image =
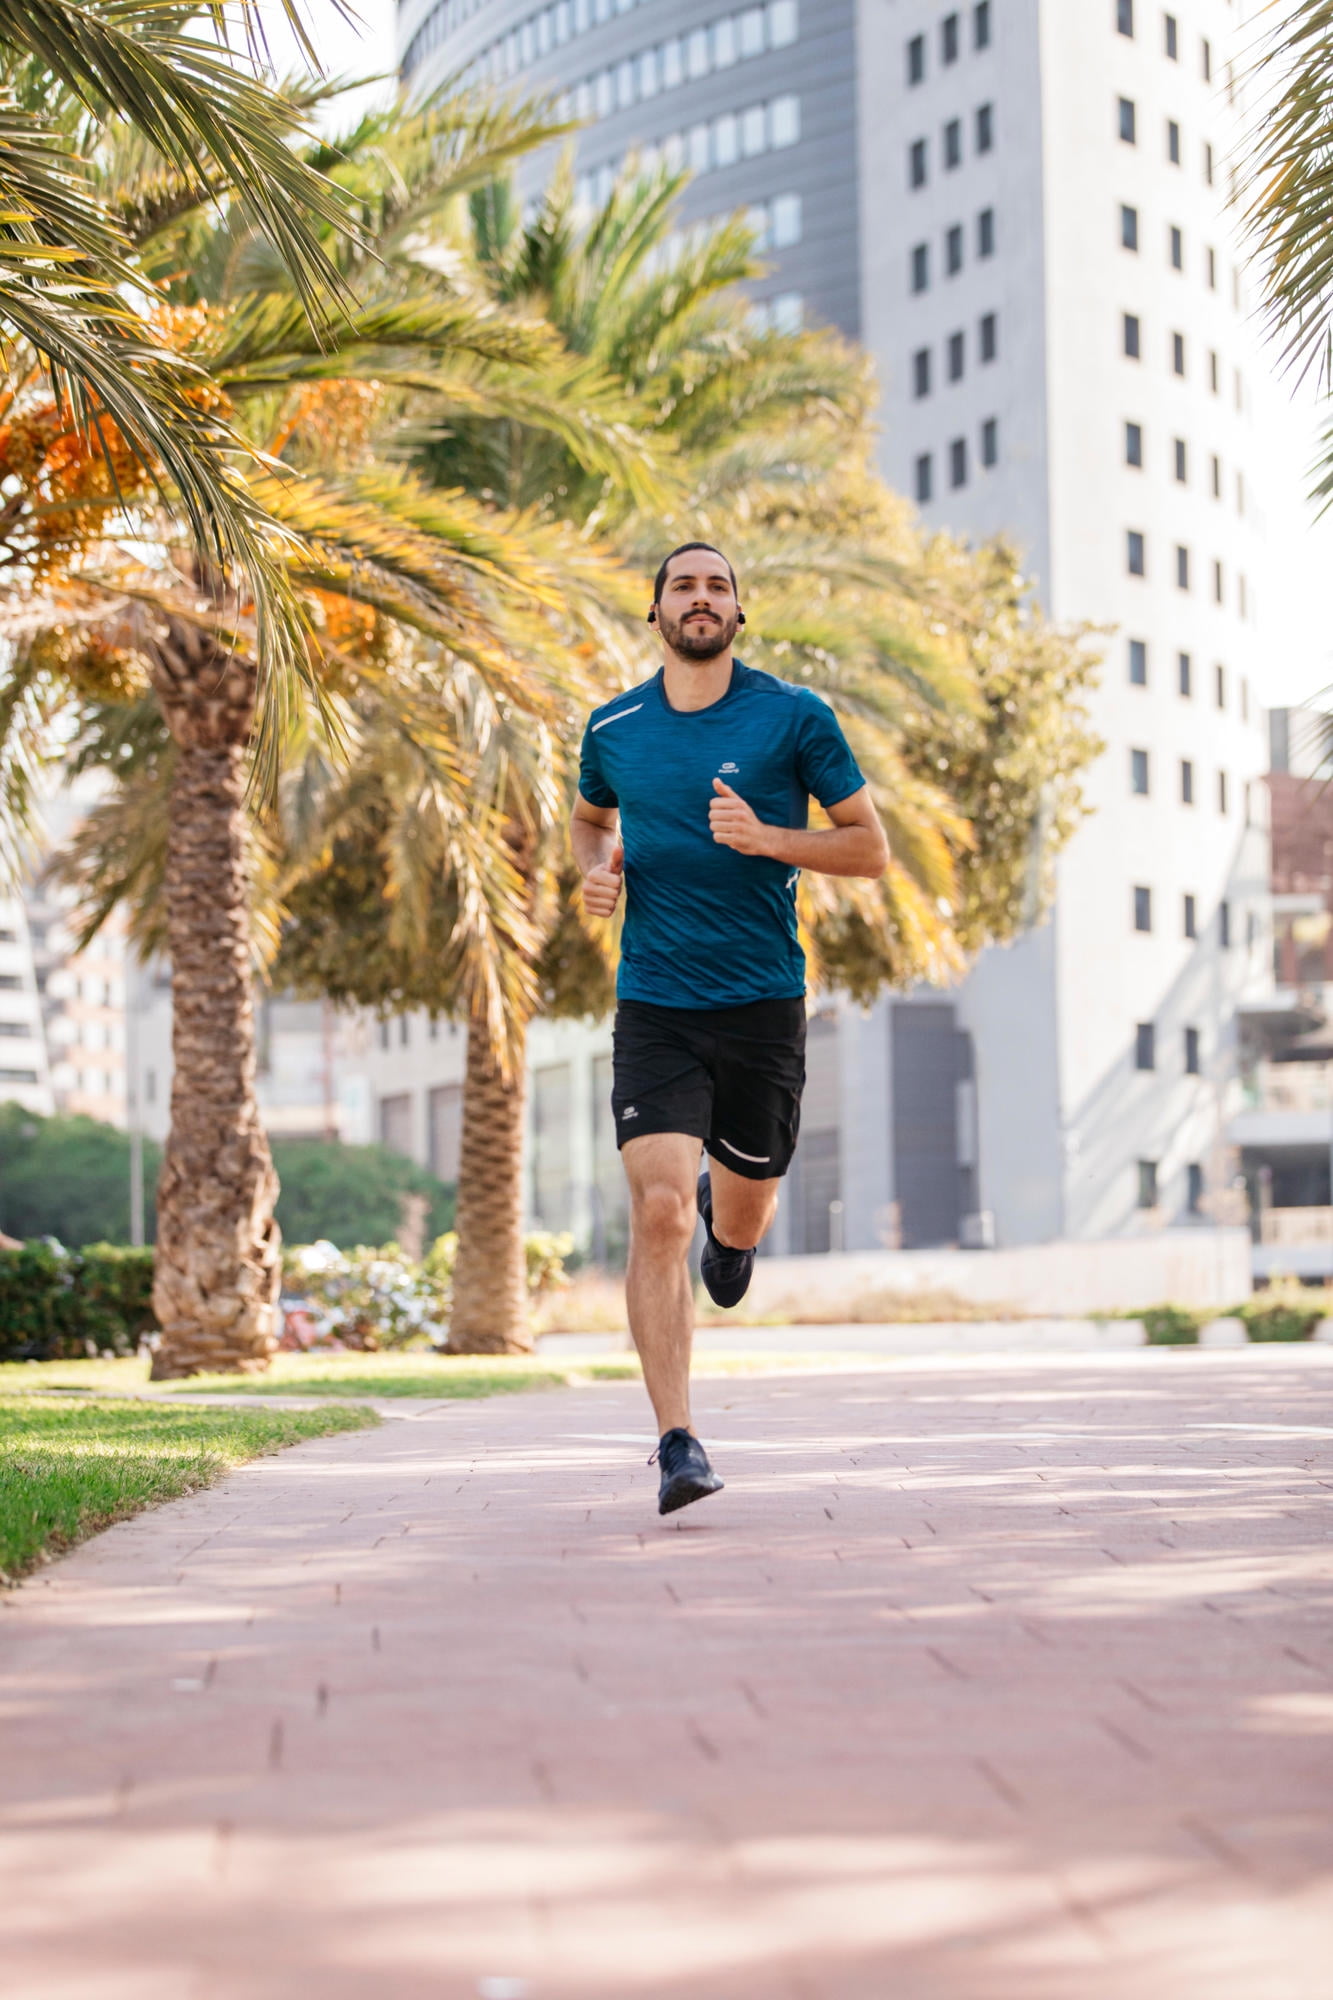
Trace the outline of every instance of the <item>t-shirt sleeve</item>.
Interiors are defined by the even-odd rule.
[[[802,700],[797,742],[797,772],[807,791],[825,808],[835,805],[861,789],[865,780],[848,745],[838,720],[830,706],[819,697],[812,695]]]
[[[619,803],[617,795],[607,782],[601,766],[598,739],[591,722],[585,728],[580,759],[579,792],[588,803],[600,809],[615,808]]]

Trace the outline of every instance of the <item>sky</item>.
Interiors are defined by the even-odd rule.
[[[1298,703],[1333,687],[1333,513],[1318,523],[1306,498],[1317,444],[1317,414],[1313,394],[1280,381],[1275,387],[1278,399],[1294,401],[1291,421],[1274,424],[1266,449],[1267,465],[1257,471],[1256,487],[1266,495],[1268,544],[1280,561],[1280,583],[1269,586],[1269,603],[1259,606],[1266,643],[1260,696],[1270,707]],[[342,18],[332,0],[300,0],[307,23],[328,75],[356,76],[392,70],[394,61],[395,0],[349,0],[358,17],[356,25]],[[302,58],[277,0],[261,0],[261,10],[277,68],[297,68]],[[349,124],[358,109],[392,91],[387,82],[339,100],[320,117],[324,127]]]

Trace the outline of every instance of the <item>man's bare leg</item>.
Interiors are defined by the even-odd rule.
[[[701,1148],[700,1140],[681,1134],[650,1134],[627,1142],[621,1150],[631,1196],[630,1248],[626,1286],[630,1330],[641,1360],[646,1387],[656,1416],[659,1436],[674,1428],[691,1429],[689,1379],[694,1314],[687,1258],[697,1219],[695,1194]]]
[[[689,1382],[694,1316],[687,1257],[697,1217],[696,1194],[701,1142],[685,1135],[665,1134],[632,1139],[621,1150],[631,1194],[631,1236],[626,1291],[630,1326],[661,1435],[675,1427],[691,1430]],[[772,1224],[778,1198],[779,1180],[754,1181],[738,1175],[709,1156],[714,1238],[730,1248],[756,1247]]]
[[[715,1240],[727,1248],[748,1249],[757,1247],[767,1233],[775,1216],[780,1186],[780,1179],[753,1180],[739,1175],[709,1154],[708,1161],[712,1202],[712,1229]]]

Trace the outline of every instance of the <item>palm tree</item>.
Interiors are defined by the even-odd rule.
[[[279,1275],[275,1180],[254,1098],[248,794],[261,810],[274,795],[288,744],[301,735],[326,764],[354,743],[368,694],[422,754],[472,872],[458,927],[458,978],[474,1013],[503,1027],[508,1005],[495,936],[523,930],[522,900],[497,856],[505,829],[469,786],[449,676],[463,669],[486,695],[540,730],[557,674],[581,672],[573,646],[600,633],[605,592],[589,549],[554,570],[533,524],[425,486],[372,450],[374,431],[412,409],[456,404],[552,424],[596,464],[640,477],[614,401],[585,379],[574,393],[549,332],[466,292],[403,255],[314,336],[295,283],[258,226],[232,211],[210,229],[201,203],[180,186],[141,223],[140,261],[150,275],[191,242],[190,281],[158,311],[163,328],[208,401],[222,408],[251,453],[231,475],[273,538],[271,565],[301,616],[303,704],[291,679],[264,673],[264,601],[241,577],[203,558],[154,474],[108,419],[90,436],[68,422],[46,378],[30,371],[10,384],[1,454],[12,543],[24,553],[6,607],[20,657],[0,715],[15,746],[31,745],[64,690],[156,704],[167,823],[159,841],[164,929],[173,964],[175,1073],[171,1128],[159,1191],[155,1306],[163,1331],[157,1374],[266,1365]],[[441,209],[467,184],[494,123],[457,111],[416,123]],[[264,274],[264,290],[201,297],[201,275],[244,272],[247,260]],[[360,251],[355,243],[332,257],[349,292]],[[143,198],[144,174],[117,194],[126,211]]]
[[[869,389],[862,363],[833,339],[757,336],[734,289],[755,268],[749,231],[731,223],[665,255],[680,177],[630,175],[585,223],[575,216],[567,170],[525,226],[499,180],[473,196],[475,250],[498,304],[548,314],[571,355],[617,385],[670,480],[662,503],[650,506],[571,454],[553,428],[465,413],[422,447],[421,462],[436,481],[613,536],[643,575],[669,542],[702,530],[740,554],[753,611],[751,655],[790,677],[804,676],[835,700],[882,802],[894,836],[894,863],[879,889],[813,884],[803,892],[808,931],[827,913],[852,911],[884,948],[878,979],[947,975],[962,958],[945,910],[970,830],[939,784],[905,755],[908,715],[976,705],[957,624],[940,626],[940,588],[926,601],[918,546],[903,516],[864,469]],[[572,710],[538,742],[501,703],[487,717],[502,783],[507,857],[522,885],[530,924],[512,939],[520,974],[504,1037],[460,1002],[446,953],[412,951],[393,933],[401,855],[430,853],[417,828],[412,787],[369,765],[349,779],[358,809],[329,800],[331,845],[320,849],[322,876],[293,885],[279,974],[299,986],[386,1009],[414,1005],[463,1014],[469,1024],[451,1343],[460,1348],[520,1347],[526,1338],[517,1260],[521,1213],[522,1043],[535,998],[548,1011],[603,1013],[610,999],[609,935],[579,917],[562,838],[583,715]],[[417,907],[447,936],[453,897],[444,871]],[[624,660],[604,662],[603,694],[650,667],[641,643]],[[348,922],[368,946],[351,956],[336,945]]]
[[[1269,328],[1284,361],[1302,377],[1313,371],[1318,391],[1326,398],[1333,389],[1333,187],[1327,167],[1333,147],[1333,7],[1328,0],[1295,0],[1281,9],[1255,63],[1256,110],[1249,150],[1244,218],[1258,265]],[[1333,427],[1326,427],[1318,461],[1315,498],[1333,500]]]
[[[290,142],[303,130],[304,104],[277,91],[262,73],[257,0],[240,0],[228,10],[136,0],[0,0],[0,330],[19,359],[41,360],[55,401],[88,436],[112,424],[124,446],[170,494],[199,549],[218,570],[240,565],[256,606],[266,673],[289,674],[300,657],[300,621],[266,520],[235,466],[247,447],[144,299],[144,276],[132,234],[102,185],[94,159],[111,122],[124,121],[154,155],[161,180],[189,202],[232,200],[264,229],[314,321],[335,313],[345,288],[320,238],[346,224],[344,197]],[[304,37],[296,0],[282,0],[284,10]]]

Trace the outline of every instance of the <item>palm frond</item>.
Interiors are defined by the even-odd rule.
[[[346,200],[327,178],[312,170],[289,143],[302,129],[302,114],[227,46],[225,10],[212,9],[215,40],[190,31],[199,10],[160,0],[0,0],[0,43],[31,55],[99,118],[109,110],[131,121],[183,177],[212,193],[216,177],[236,195],[279,248],[308,309],[321,317],[346,286],[320,240],[319,229],[346,229]],[[255,0],[237,0],[238,16],[252,36],[259,26]],[[284,0],[290,20],[299,23],[299,9]]]

